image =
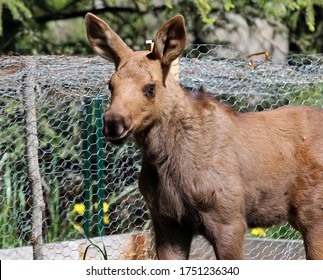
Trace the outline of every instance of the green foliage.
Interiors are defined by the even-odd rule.
[[[56,1],[48,0],[44,0],[45,4],[47,7],[55,12],[59,12],[63,10],[67,7],[72,3],[75,1],[71,0],[54,0]]]
[[[26,217],[25,214],[28,210],[29,206],[27,202],[28,196],[25,191],[25,183],[27,180],[26,172],[22,172],[22,168],[26,163],[26,159],[22,154],[25,150],[25,139],[17,136],[22,134],[24,130],[22,120],[22,113],[18,108],[20,103],[14,100],[6,104],[3,111],[0,115],[0,122],[1,126],[0,135],[0,243],[2,248],[6,248],[14,246],[22,246],[24,243],[25,235],[30,229],[30,225],[23,222],[20,218]],[[0,102],[0,107],[5,105]]]
[[[102,246],[102,250],[100,246],[96,244],[91,240],[88,237],[87,239],[90,243],[91,244],[87,246],[84,253],[83,260],[86,260],[88,250],[92,247],[94,248],[102,255],[103,259],[104,260],[108,260],[108,257],[106,249],[104,245]]]
[[[314,32],[315,30],[315,22],[314,9],[313,5],[311,1],[305,1],[307,2],[306,9],[306,22],[308,26],[310,31]]]
[[[209,18],[208,15],[211,11],[211,7],[209,3],[208,2],[210,1],[202,0],[194,0],[193,2],[198,10],[200,15],[203,22],[207,24],[212,24],[214,21],[214,19]]]
[[[269,228],[266,232],[266,235],[271,238],[278,239],[294,239],[298,240],[302,239],[302,236],[300,232],[296,230],[289,224],[282,224],[284,225],[280,225]]]
[[[232,2],[231,0],[224,0],[224,7],[225,11],[230,11],[230,10],[235,8],[235,6]]]
[[[269,0],[260,0],[255,3],[250,1],[245,0],[235,1],[234,5],[231,0],[222,0],[220,4],[212,1],[206,0],[191,0],[194,4],[204,23],[209,24],[214,22],[216,18],[212,18],[210,15],[213,9],[218,9],[222,12],[227,12],[233,10],[238,13],[243,14],[250,11],[248,6],[253,5],[254,13],[260,15],[263,13],[268,19],[275,19],[277,20],[286,19],[295,13],[303,9],[306,11],[306,22],[309,30],[313,32],[315,31],[315,18],[314,5],[323,6],[323,1],[319,0],[314,1],[304,0]],[[175,2],[182,2],[178,1],[165,0],[166,6],[171,9],[176,8]]]
[[[165,4],[167,8],[172,9],[173,9],[172,1],[170,0],[165,0]]]
[[[301,52],[322,52],[322,46],[319,42],[323,29],[323,24],[319,16],[315,18],[317,8],[323,6],[323,0],[285,0],[281,1],[275,0],[262,0],[258,1],[242,0],[235,1],[229,0],[216,1],[204,0],[163,0],[164,6],[158,6],[156,1],[152,0],[122,1],[108,0],[102,1],[103,5],[97,10],[100,16],[107,19],[109,23],[122,37],[127,39],[127,44],[136,49],[143,48],[144,41],[148,38],[154,38],[152,33],[157,27],[158,18],[166,18],[178,13],[183,14],[187,19],[189,33],[195,27],[190,25],[199,23],[203,30],[208,30],[208,26],[214,24],[222,24],[226,21],[225,14],[230,11],[239,14],[246,19],[248,23],[252,24],[255,18],[263,18],[269,21],[281,22],[289,28],[291,44],[295,45]],[[10,12],[15,22],[15,29],[8,30],[7,34],[13,35],[1,43],[5,49],[9,42],[14,41],[7,49],[24,54],[37,54],[42,53],[74,55],[91,52],[87,42],[84,27],[84,19],[79,16],[89,10],[95,12],[96,7],[93,1],[79,0],[0,0],[0,37],[2,33],[3,20],[7,20],[3,13],[4,6],[6,9],[6,14]],[[108,9],[120,7],[120,11],[111,13]],[[151,14],[156,15],[153,20]],[[56,20],[61,18],[65,22]],[[143,31],[138,33],[138,29]],[[151,28],[147,29],[148,24]]]
[[[301,240],[302,236],[300,232],[296,230],[288,223],[284,223],[279,225],[268,228],[263,228],[249,229],[247,232],[247,236],[254,237],[263,238],[284,239]]]
[[[299,15],[299,10],[305,9],[306,19],[306,23],[310,31],[315,32],[315,18],[314,5],[323,6],[323,2],[320,0],[316,1],[302,0],[295,0],[297,1],[289,0],[280,1],[278,0],[271,0],[273,1],[262,0],[261,3],[264,7],[266,11],[268,16],[276,19],[287,18],[291,16]]]
[[[33,16],[31,12],[27,7],[24,2],[24,0],[1,0],[0,3],[0,36],[2,35],[3,31],[3,27],[2,16],[4,7],[8,8],[14,20],[24,21],[25,19],[29,19]]]

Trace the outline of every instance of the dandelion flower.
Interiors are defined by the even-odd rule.
[[[75,229],[80,232],[83,232],[83,229],[81,225],[77,224],[73,224],[74,229]]]
[[[77,203],[75,204],[74,205],[74,212],[75,212],[79,215],[83,215],[85,211],[85,205],[81,203]]]
[[[264,237],[266,236],[265,232],[265,228],[258,228],[260,227],[251,229],[251,234],[255,236],[260,237],[260,236]]]
[[[103,220],[104,224],[109,224],[110,220],[109,222],[109,219],[108,215],[104,215]]]
[[[103,213],[107,213],[109,209],[109,206],[107,202],[103,202]]]
[[[107,202],[103,202],[103,213],[107,213],[109,210],[109,204]],[[94,206],[95,210],[98,210],[98,203],[96,202],[95,201]]]

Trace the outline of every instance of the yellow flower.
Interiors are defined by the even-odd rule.
[[[107,202],[103,202],[103,213],[107,213],[109,209],[109,206]]]
[[[104,215],[103,220],[104,224],[109,224],[110,220],[109,222],[109,219],[108,215]]]
[[[263,228],[258,228],[260,227],[251,229],[251,233],[252,235],[260,237],[260,236],[265,237],[266,235],[265,230],[267,229]]]
[[[75,229],[80,232],[83,232],[83,230],[82,226],[77,224],[73,224],[74,228]]]
[[[83,214],[85,211],[85,205],[81,203],[76,203],[74,206],[74,212],[75,212],[80,215],[84,215]]]
[[[107,202],[103,202],[103,213],[107,213],[109,210],[109,204]],[[96,202],[95,201],[94,206],[95,210],[99,209],[98,208],[98,203]]]

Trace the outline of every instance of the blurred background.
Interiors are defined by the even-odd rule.
[[[134,49],[144,49],[145,39],[153,39],[156,31],[165,20],[178,13],[184,14],[189,34],[188,43],[201,44],[214,44],[229,45],[246,54],[266,50],[273,57],[283,57],[292,53],[323,53],[323,0],[285,0],[281,1],[251,0],[239,0],[235,1],[227,0],[135,0],[9,0],[1,0],[0,5],[0,54],[38,55],[42,54],[71,55],[84,55],[93,54],[87,42],[84,24],[84,16],[87,12],[91,12],[106,20],[113,29]]]

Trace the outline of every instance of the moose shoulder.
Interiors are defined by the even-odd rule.
[[[323,111],[317,108],[303,107],[285,107],[271,111],[241,114],[200,92],[193,97],[183,90],[168,72],[172,61],[180,55],[186,43],[185,23],[183,16],[175,16],[164,24],[156,34],[153,51],[132,51],[114,31],[102,20],[91,14],[86,14],[86,25],[89,42],[95,52],[115,64],[116,70],[109,83],[112,96],[110,108],[104,115],[104,134],[112,142],[121,143],[131,135],[141,149],[143,157],[139,186],[150,210],[155,232],[157,256],[161,259],[188,259],[192,237],[196,234],[201,234],[212,243],[217,259],[242,259],[245,231],[247,227],[268,226],[287,220],[303,234],[307,259],[323,259]]]

